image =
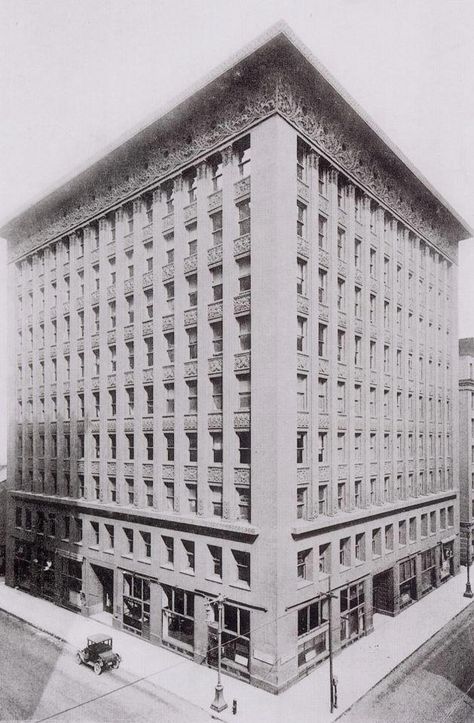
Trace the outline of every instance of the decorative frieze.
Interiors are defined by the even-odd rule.
[[[223,251],[223,247],[221,243],[208,249],[207,253],[208,265],[212,265],[222,261]]]
[[[250,234],[246,234],[241,236],[234,240],[234,245],[233,243],[234,251],[234,256],[239,256],[250,252],[251,246],[251,238]]]

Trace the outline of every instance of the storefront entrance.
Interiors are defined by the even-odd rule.
[[[150,639],[150,580],[130,573],[124,573],[123,578],[123,625],[125,629],[147,639]]]
[[[341,641],[343,644],[359,637],[365,633],[366,629],[365,602],[365,591],[364,582],[360,582],[349,586],[340,591]]]
[[[440,568],[440,581],[442,582],[446,580],[454,574],[454,542],[455,541],[451,540],[448,542],[441,543]]]
[[[95,564],[91,564],[91,569],[92,573],[90,577],[88,594],[89,600],[89,611],[90,615],[97,615],[103,613],[112,615],[114,607],[114,570]]]
[[[416,568],[416,558],[414,557],[399,563],[399,577],[400,585],[399,589],[400,601],[400,609],[405,607],[417,599]]]
[[[393,568],[389,569],[377,574],[373,578],[373,606],[374,612],[389,615],[394,615],[394,583]]]

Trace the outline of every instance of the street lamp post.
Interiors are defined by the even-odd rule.
[[[467,539],[466,562],[467,578],[465,591],[462,595],[467,598],[473,598],[474,594],[471,587],[470,578],[471,552],[471,528],[469,524],[467,527]]]
[[[219,595],[213,603],[216,603],[218,608],[218,674],[217,683],[215,687],[215,697],[210,707],[217,712],[225,710],[228,706],[224,699],[223,692],[223,686],[221,680],[221,649],[222,639],[223,617],[223,611],[224,599],[223,595]]]

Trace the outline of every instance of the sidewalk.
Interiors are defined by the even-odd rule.
[[[223,675],[224,695],[230,708],[215,716],[229,723],[286,723],[295,719],[300,723],[319,723],[334,720],[471,602],[462,595],[465,588],[465,570],[461,567],[461,573],[395,618],[376,615],[374,619],[374,632],[350,646],[334,658],[334,672],[338,679],[338,709],[332,717],[329,713],[328,660],[280,696],[275,696],[228,676]],[[155,672],[152,682],[207,711],[213,699],[216,671],[187,660],[178,655],[120,631],[113,630],[114,648],[123,656],[123,668],[138,677]],[[2,582],[0,586],[0,608],[66,641],[74,649],[82,647],[88,634],[104,631],[104,625],[58,607],[46,601],[8,587]],[[232,699],[238,700],[238,713],[234,717],[231,710]]]

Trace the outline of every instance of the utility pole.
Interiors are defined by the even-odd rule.
[[[469,523],[466,527],[467,535],[466,563],[467,577],[465,591],[463,594],[464,597],[469,598],[473,598],[474,594],[471,587],[470,578],[471,554],[471,527]]]
[[[323,595],[323,598],[328,601],[328,643],[329,661],[330,695],[330,713],[332,714],[335,708],[337,708],[337,680],[334,675],[333,666],[332,628],[332,599],[337,596],[331,591],[331,582],[329,577],[329,587],[328,592]]]
[[[222,651],[221,653],[222,639],[224,597],[221,593],[215,600],[208,600],[206,605],[207,611],[207,621],[211,624],[215,622],[213,615],[212,606],[213,604],[217,604],[218,616],[218,674],[217,683],[215,687],[215,697],[210,707],[217,712],[225,710],[228,706],[224,699],[223,692],[223,686],[221,680],[221,665]]]

